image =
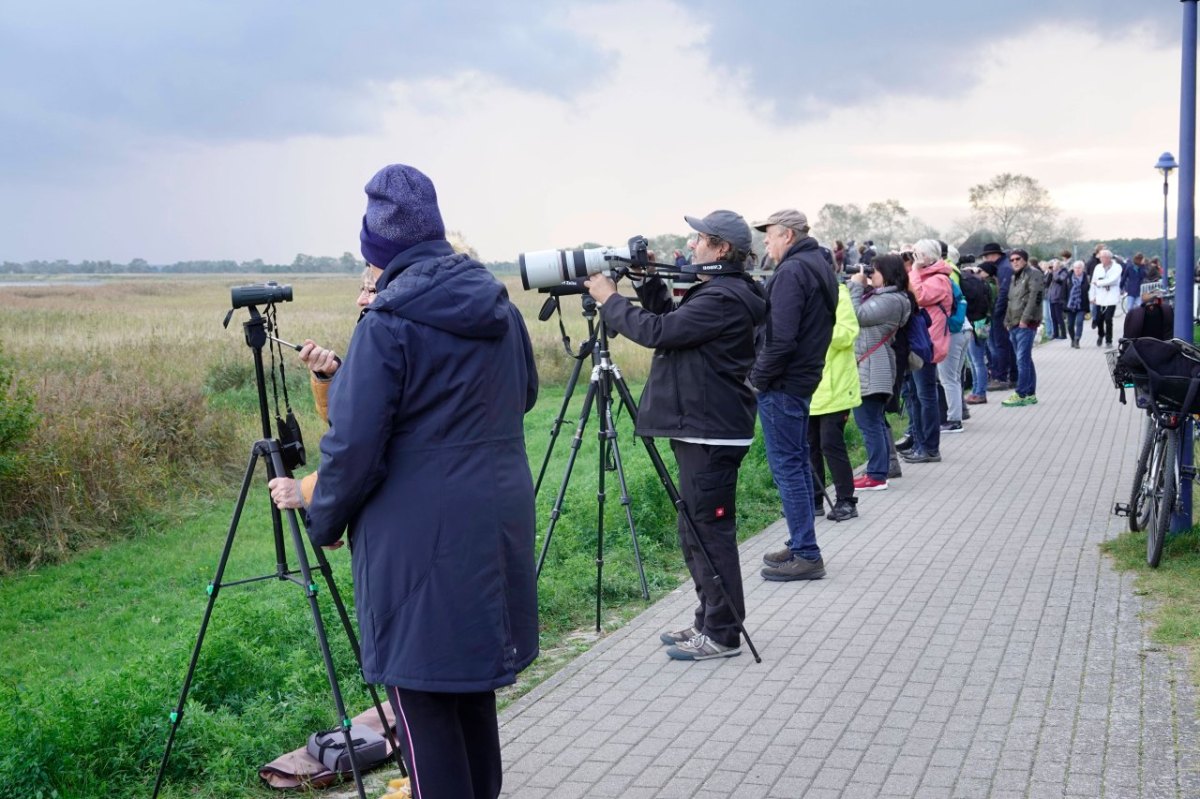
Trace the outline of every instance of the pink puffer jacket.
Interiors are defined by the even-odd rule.
[[[953,313],[953,292],[950,281],[951,268],[945,261],[939,260],[933,264],[919,269],[909,270],[910,289],[916,298],[919,306],[926,309],[931,321],[929,332],[933,347],[933,362],[938,363],[945,359],[949,348],[948,316]]]

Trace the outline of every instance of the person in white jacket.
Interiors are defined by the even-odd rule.
[[[1098,254],[1100,261],[1094,268],[1091,279],[1091,285],[1095,291],[1095,302],[1097,309],[1095,325],[1098,335],[1097,346],[1112,345],[1113,329],[1113,319],[1120,296],[1119,284],[1122,272],[1121,266],[1114,261],[1111,251],[1103,248]]]

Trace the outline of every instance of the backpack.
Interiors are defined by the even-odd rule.
[[[961,290],[966,299],[966,318],[972,322],[991,318],[993,301],[991,293],[985,281],[971,274],[963,274],[961,282]]]
[[[947,328],[950,334],[958,333],[962,331],[967,314],[968,303],[957,281],[951,280],[953,307],[953,313],[947,315]]]
[[[904,328],[909,347],[910,357],[910,369],[914,371],[933,359],[933,344],[929,332],[931,320],[926,310],[922,307],[918,313],[911,314]],[[920,365],[913,363],[913,356],[920,361]]]

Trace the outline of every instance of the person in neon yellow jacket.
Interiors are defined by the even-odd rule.
[[[826,517],[837,522],[858,516],[854,494],[853,473],[845,441],[845,428],[851,409],[861,404],[860,379],[854,352],[854,344],[859,332],[859,326],[847,286],[843,283],[838,290],[838,300],[832,339],[826,354],[821,380],[812,397],[808,429],[809,450],[813,468],[815,505],[818,512],[822,509],[821,500],[827,463],[836,491],[836,502]]]

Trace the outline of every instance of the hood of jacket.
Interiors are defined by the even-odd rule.
[[[490,339],[502,337],[509,330],[509,314],[506,287],[481,264],[466,255],[456,254],[446,241],[433,241],[419,244],[399,254],[388,266],[377,282],[378,294],[368,310],[373,313],[388,313],[465,338]]]
[[[945,260],[940,260],[932,264],[921,268],[918,270],[923,281],[934,275],[944,275],[950,278],[952,271],[951,267]]]

